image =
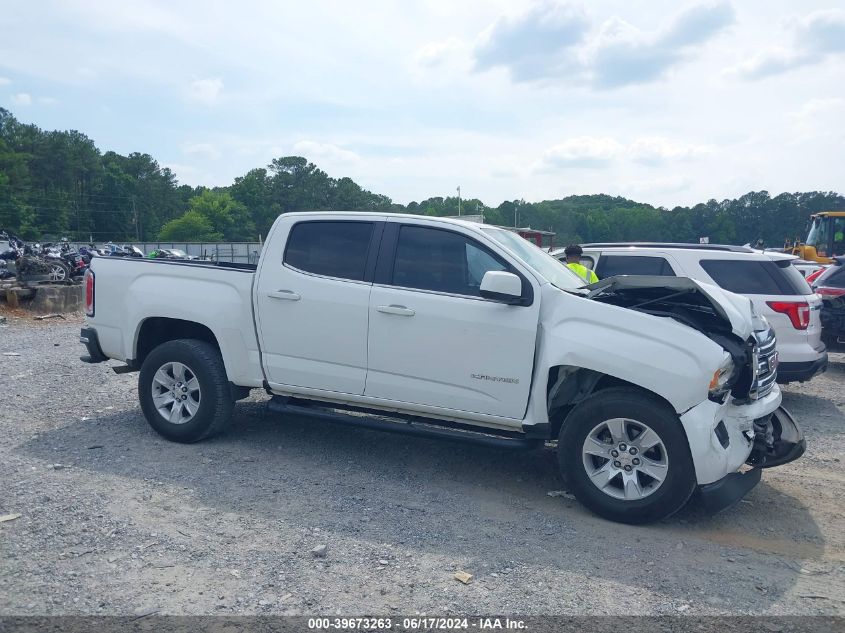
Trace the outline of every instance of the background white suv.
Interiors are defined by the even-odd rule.
[[[806,381],[826,369],[828,361],[826,347],[821,341],[820,311],[822,302],[791,263],[796,257],[781,253],[756,251],[746,247],[733,246],[660,243],[594,243],[582,245],[584,251],[582,264],[593,269],[600,279],[618,275],[645,275],[682,276],[713,284],[751,299],[759,313],[768,320],[776,333],[779,361],[778,382]],[[557,258],[566,261],[562,249],[551,253]]]

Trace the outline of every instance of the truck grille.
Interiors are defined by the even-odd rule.
[[[772,328],[768,330],[754,333],[758,343],[757,352],[752,362],[756,362],[756,374],[751,391],[751,397],[755,399],[763,398],[771,392],[774,387],[777,376],[778,354],[776,348],[776,337]]]

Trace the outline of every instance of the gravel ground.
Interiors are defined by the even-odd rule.
[[[313,420],[269,416],[259,393],[236,407],[236,423],[227,434],[196,445],[171,444],[154,434],[141,416],[136,397],[137,374],[115,375],[108,364],[86,365],[77,360],[83,350],[77,341],[81,317],[40,322],[7,312],[0,333],[0,515],[21,514],[0,524],[0,615],[51,614],[414,614],[497,613],[524,614],[845,614],[845,478],[841,461],[845,439],[845,354],[833,355],[829,373],[806,384],[786,387],[784,402],[806,431],[809,451],[800,461],[769,471],[742,504],[713,518],[704,515],[695,503],[668,521],[645,527],[618,526],[591,515],[575,501],[546,494],[561,488],[552,451],[520,453],[341,427]],[[458,569],[475,576],[467,586],[452,579]],[[325,546],[323,557],[311,551]]]

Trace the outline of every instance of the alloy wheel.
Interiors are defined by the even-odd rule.
[[[201,390],[197,376],[187,365],[177,362],[167,362],[160,367],[154,375],[152,383],[152,398],[155,407],[161,417],[171,424],[184,424],[190,422],[194,417],[199,409],[201,398]]]
[[[654,493],[665,481],[668,471],[668,453],[660,436],[647,425],[636,420],[624,418],[614,418],[603,421],[596,425],[585,438],[582,449],[583,464],[589,480],[602,492],[614,498],[630,501],[642,499]]]

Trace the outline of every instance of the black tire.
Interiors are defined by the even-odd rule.
[[[687,439],[679,418],[665,403],[633,388],[618,387],[600,391],[575,407],[566,418],[559,433],[558,458],[561,473],[576,498],[596,514],[613,521],[629,524],[641,524],[661,520],[680,510],[690,498],[696,487],[695,473]],[[637,422],[623,427],[629,438],[637,431],[637,423],[644,424],[656,433],[662,443],[656,454],[666,459],[665,476],[660,483],[646,475],[635,473],[642,490],[654,489],[642,498],[630,499],[617,498],[612,494],[625,494],[623,473],[618,473],[602,491],[590,478],[585,461],[597,472],[604,463],[603,458],[584,454],[585,440],[602,422],[622,418]],[[616,463],[621,463],[609,458],[608,471]],[[627,453],[623,458],[632,459]]]
[[[231,421],[234,405],[229,382],[219,350],[207,342],[191,339],[179,339],[164,343],[155,348],[147,355],[140,370],[138,387],[140,404],[145,417],[152,428],[168,440],[185,443],[193,443],[222,432]],[[190,420],[180,424],[171,423],[160,414],[153,401],[153,385],[156,372],[168,363],[179,363],[185,365],[195,377],[198,382],[201,395],[198,408]]]

